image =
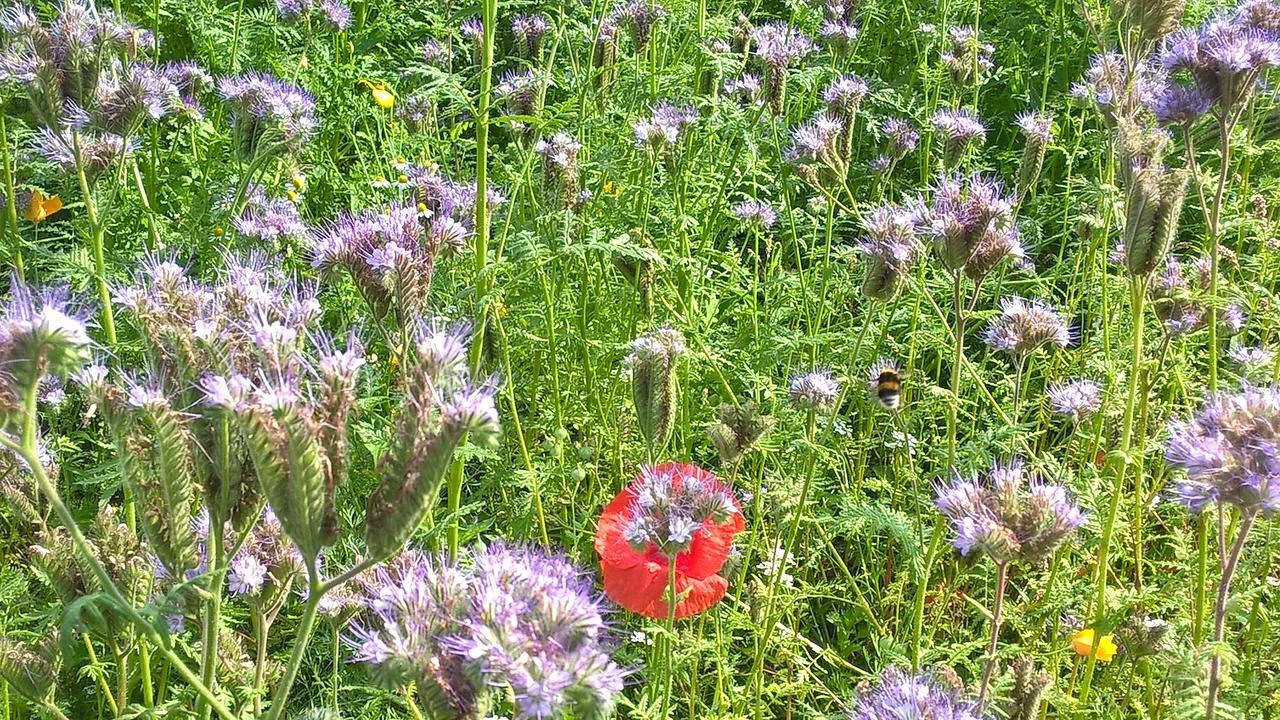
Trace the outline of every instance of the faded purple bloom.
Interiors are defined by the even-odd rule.
[[[653,27],[667,12],[664,6],[650,0],[630,0],[615,8],[610,17],[614,25],[625,25],[630,32],[636,53],[642,55],[652,35]]]
[[[936,487],[936,506],[951,525],[954,535],[953,544],[964,557],[976,552],[988,555],[998,566],[1018,561],[1040,563],[1047,559],[1061,543],[1085,523],[1085,516],[1061,485],[1043,483],[1038,478],[1030,477],[1018,460],[1008,465],[995,465],[984,480],[977,477],[968,478],[957,476],[951,483]]]
[[[308,140],[317,127],[315,100],[311,94],[300,87],[280,80],[267,74],[255,71],[240,75],[221,78],[218,82],[219,93],[232,106],[238,131],[252,149],[265,142],[269,147],[277,142],[295,150]]]
[[[914,675],[903,669],[891,667],[883,671],[875,688],[861,691],[855,699],[855,705],[847,713],[849,720],[985,720],[980,707],[964,698],[961,689],[950,686],[930,674]]]
[[[265,241],[275,241],[283,238],[303,236],[308,232],[295,203],[283,198],[269,199],[261,187],[253,186],[246,193],[248,201],[241,215],[232,221],[237,232],[244,237]]]
[[[733,96],[744,102],[751,102],[759,100],[762,84],[760,76],[753,73],[744,73],[740,76],[726,79],[723,86],[725,95]]]
[[[1035,143],[1042,146],[1047,144],[1052,137],[1053,123],[1053,118],[1043,113],[1032,111],[1018,113],[1015,121],[1030,143]]]
[[[871,211],[862,221],[866,233],[855,248],[867,259],[867,269],[862,288],[864,294],[873,299],[888,300],[895,296],[919,254],[920,248],[917,232],[915,215],[907,209],[894,206],[882,206]]]
[[[936,133],[942,136],[944,157],[950,164],[958,160],[973,143],[985,141],[986,128],[979,118],[967,110],[962,109],[956,110],[940,109],[932,116],[931,123]]]
[[[1071,334],[1066,320],[1049,306],[1035,301],[1029,301],[1016,296],[1000,299],[1001,315],[985,330],[984,339],[990,347],[1019,357],[1046,346],[1066,347],[1071,342]]]
[[[813,412],[829,412],[834,409],[840,390],[840,384],[829,371],[819,369],[806,373],[798,373],[790,379],[790,395],[792,403],[801,410]]]
[[[36,153],[66,172],[76,172],[78,158],[87,175],[94,177],[118,161],[128,156],[138,145],[136,140],[127,141],[119,135],[111,133],[95,133],[88,131],[75,131],[64,127],[59,133],[46,127],[40,127],[34,143]],[[75,151],[78,142],[79,154]]]
[[[982,271],[989,271],[999,259],[997,250],[1003,246],[1016,256],[1016,246],[1010,242],[1010,233],[1016,233],[1013,216],[1013,200],[1005,195],[1003,185],[997,180],[974,175],[967,178],[957,176],[943,179],[935,190],[932,200],[927,206],[921,201],[917,201],[921,208],[917,216],[921,234],[932,238],[934,248],[945,268],[954,273],[964,270],[972,277]],[[969,272],[969,264],[974,264],[974,272]]]
[[[1051,384],[1046,391],[1053,412],[1068,417],[1075,423],[1079,423],[1100,411],[1102,399],[1101,388],[1094,382],[1086,378]]]
[[[847,123],[851,121],[869,90],[867,83],[856,76],[851,74],[839,77],[822,92],[822,99],[827,105],[828,112],[843,119]]]
[[[919,140],[919,132],[908,121],[898,118],[890,118],[885,120],[881,128],[882,132],[890,141],[890,155],[895,158],[901,158],[916,148]]]
[[[787,159],[799,163],[811,163],[835,167],[839,165],[843,158],[842,148],[840,141],[845,131],[846,125],[841,119],[826,112],[821,112],[809,122],[794,129],[792,133],[792,144],[786,154]]]
[[[976,29],[969,26],[957,26],[948,28],[948,36],[951,44],[949,49],[942,53],[941,57],[949,72],[953,83],[961,87],[968,87],[981,83],[994,66],[993,59],[994,48],[991,44],[982,42]]]
[[[508,107],[508,111],[513,115],[532,116],[537,115],[538,101],[538,77],[530,70],[508,70],[499,79],[498,85],[495,89],[495,95],[504,100]]]
[[[1274,353],[1267,349],[1259,346],[1235,346],[1228,351],[1228,355],[1232,360],[1240,365],[1247,371],[1259,371],[1269,368],[1274,362]]]
[[[764,229],[770,229],[777,221],[777,211],[767,203],[752,199],[743,201],[735,205],[733,209],[733,214],[745,223]]]
[[[331,28],[335,30],[344,30],[350,27],[352,16],[352,12],[349,6],[337,0],[319,0],[319,8],[324,19]]]
[[[1259,388],[1246,385],[1239,393],[1221,393],[1210,397],[1191,421],[1174,421],[1171,425],[1165,455],[1167,463],[1186,474],[1174,482],[1171,496],[1195,514],[1217,504],[1233,505],[1245,513],[1260,512],[1270,517],[1280,511],[1280,390],[1274,387]]]
[[[653,108],[649,118],[637,121],[632,127],[638,148],[650,147],[657,149],[676,145],[684,135],[686,131],[698,118],[697,111],[691,107],[673,105],[667,102],[661,102]]]
[[[231,560],[227,578],[228,589],[235,595],[255,595],[260,591],[265,583],[268,570],[252,553],[241,553]]]
[[[765,98],[775,115],[781,115],[784,102],[787,69],[793,62],[812,53],[814,49],[812,41],[802,33],[785,23],[772,22],[755,26],[751,31],[752,51],[764,62],[766,70],[764,80]]]
[[[537,14],[515,16],[511,22],[511,28],[516,44],[518,55],[527,60],[535,60],[540,56],[541,42],[542,38],[549,29],[549,24],[544,16]]]
[[[90,360],[91,341],[87,332],[86,315],[82,309],[73,309],[67,288],[47,288],[38,293],[13,276],[11,280],[11,294],[0,318],[0,366],[5,370],[0,376],[0,383],[11,396],[22,397],[27,391],[34,391],[41,378],[46,375],[64,378],[80,371]]]

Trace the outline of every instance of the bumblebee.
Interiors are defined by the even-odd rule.
[[[902,381],[899,367],[893,361],[881,360],[872,367],[869,376],[869,382],[871,395],[878,404],[889,410],[895,410],[899,407]]]

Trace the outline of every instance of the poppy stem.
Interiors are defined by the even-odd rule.
[[[666,677],[663,700],[659,717],[667,718],[674,683],[675,665],[674,645],[675,641],[675,618],[678,599],[676,585],[676,559],[674,554],[668,558],[668,602],[666,626],[667,635],[664,641]]]

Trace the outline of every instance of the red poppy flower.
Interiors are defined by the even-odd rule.
[[[595,538],[595,547],[601,559],[604,589],[607,596],[622,607],[650,618],[664,619],[668,616],[667,592],[669,557],[651,541],[640,551],[626,538],[626,531],[634,516],[633,508],[645,481],[642,476],[617,495],[602,511]],[[686,479],[696,479],[710,492],[723,494],[732,510],[721,522],[705,517],[693,533],[687,550],[675,553],[677,602],[675,616],[681,618],[697,614],[711,607],[725,595],[729,582],[718,574],[728,557],[734,535],[744,530],[745,522],[738,503],[710,472],[690,464],[666,463],[648,470],[648,474],[664,474],[670,477],[672,493],[680,492]]]

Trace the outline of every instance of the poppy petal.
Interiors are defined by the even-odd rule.
[[[602,564],[604,591],[607,597],[625,609],[647,617],[658,619],[666,618],[666,606],[662,600],[666,587],[666,568],[655,562],[642,562],[623,567],[606,563]]]

